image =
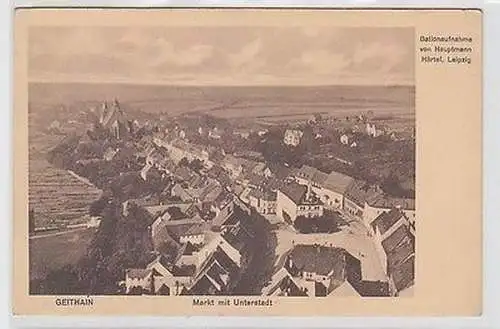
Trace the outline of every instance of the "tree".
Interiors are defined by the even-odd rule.
[[[320,113],[315,113],[314,116],[314,121],[316,122],[320,122],[322,119],[322,117]]]
[[[201,160],[197,159],[193,159],[188,165],[189,168],[194,171],[199,172],[202,168],[203,170],[203,162]]]
[[[189,162],[187,158],[185,157],[181,159],[178,164],[180,166],[185,166],[183,167],[189,166]]]
[[[91,203],[90,207],[89,212],[91,216],[100,216],[102,212],[108,203],[109,199],[107,196],[102,196],[102,197],[95,201]]]

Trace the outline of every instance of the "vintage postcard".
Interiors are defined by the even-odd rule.
[[[15,19],[15,118],[13,305],[15,315],[279,315],[283,316],[480,315],[482,308],[481,118],[482,114],[482,13],[478,10],[393,10],[203,9],[107,10],[18,9]]]

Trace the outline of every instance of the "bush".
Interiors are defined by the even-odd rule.
[[[304,216],[297,217],[293,225],[295,229],[301,233],[305,234],[316,233],[333,233],[338,231],[338,221],[335,215],[331,214],[326,214],[320,217],[309,218]]]

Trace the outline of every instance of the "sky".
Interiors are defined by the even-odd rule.
[[[317,27],[157,27],[62,27],[36,27],[29,30],[28,76],[30,81],[126,83],[184,85],[414,85],[414,31],[410,28],[385,28],[361,27],[357,28]]]

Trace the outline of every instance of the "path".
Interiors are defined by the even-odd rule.
[[[93,184],[87,179],[77,174],[70,170],[67,171],[74,177],[83,183],[89,186],[89,187],[98,188]]]
[[[71,229],[69,230],[59,231],[51,233],[34,235],[29,237],[30,240],[34,240],[35,239],[51,237],[65,234],[72,233],[89,229],[88,227],[83,227],[81,228]]]

